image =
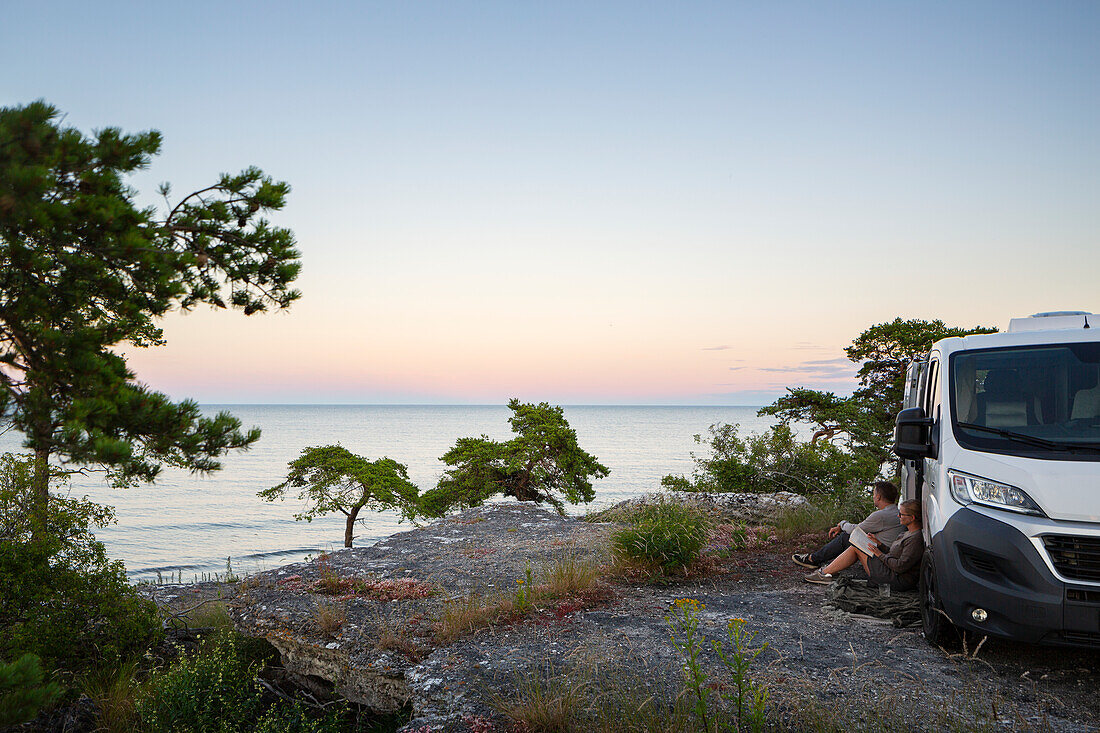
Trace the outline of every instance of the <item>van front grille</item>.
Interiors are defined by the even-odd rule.
[[[1100,538],[1058,535],[1045,535],[1042,540],[1054,566],[1062,576],[1077,580],[1100,582]]]

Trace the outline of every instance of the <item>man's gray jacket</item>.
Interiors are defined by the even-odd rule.
[[[898,507],[895,503],[882,509],[874,511],[864,520],[858,524],[863,531],[870,534],[874,533],[880,543],[889,546],[906,531],[905,526],[900,523]],[[840,522],[841,529],[850,534],[857,525],[848,522]]]

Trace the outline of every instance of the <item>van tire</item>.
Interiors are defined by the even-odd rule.
[[[924,635],[927,641],[934,646],[941,647],[958,640],[957,630],[944,612],[938,590],[938,581],[934,561],[930,552],[926,551],[922,559],[919,583],[920,610]]]

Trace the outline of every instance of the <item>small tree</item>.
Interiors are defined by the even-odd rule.
[[[560,406],[524,403],[514,398],[507,403],[513,414],[508,420],[516,436],[507,441],[495,441],[484,435],[478,438],[461,438],[441,459],[451,467],[440,480],[436,488],[428,491],[421,497],[421,509],[427,516],[442,516],[449,508],[477,506],[496,494],[514,497],[520,501],[549,502],[560,512],[564,511],[563,499],[573,504],[590,502],[595,496],[590,478],[604,478],[610,470],[578,446],[576,432],[569,425]]]
[[[305,447],[299,457],[288,464],[290,471],[285,482],[257,493],[260,497],[268,501],[284,498],[289,489],[300,489],[299,499],[309,502],[308,508],[294,517],[299,520],[311,521],[315,517],[338,511],[346,516],[344,547],[353,547],[353,528],[363,508],[378,511],[388,509],[396,510],[404,518],[412,519],[417,515],[419,490],[408,478],[406,466],[386,457],[373,461],[351,453],[341,446]]]

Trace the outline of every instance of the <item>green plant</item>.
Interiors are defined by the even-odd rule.
[[[717,730],[717,722],[712,725],[711,700],[714,691],[706,684],[708,676],[702,666],[701,655],[703,647],[703,637],[699,630],[699,612],[703,606],[693,599],[681,598],[674,602],[672,612],[666,620],[669,625],[673,643],[684,656],[684,671],[686,684],[694,700],[694,712],[704,731]]]
[[[3,454],[0,463],[0,571],[0,658],[15,659],[28,652],[37,655],[47,667],[76,672],[92,666],[113,666],[130,657],[143,653],[161,632],[154,604],[140,597],[128,580],[121,562],[108,560],[105,548],[90,531],[113,520],[113,515],[109,508],[61,494],[65,480],[55,473],[44,538],[35,542],[33,520],[26,510],[33,492],[32,458]]]
[[[654,504],[642,505],[632,516],[630,525],[617,530],[610,536],[614,553],[632,560],[655,565],[666,573],[683,570],[697,558],[705,545],[709,523],[704,514],[696,508],[671,501],[660,501]]]
[[[226,565],[226,573],[222,582],[229,583],[238,583],[242,578],[234,572],[232,567],[231,556],[227,556]]]
[[[515,592],[512,605],[514,612],[521,615],[526,613],[531,609],[532,603],[532,597],[535,592],[533,580],[533,573],[530,565],[528,562],[525,568],[525,579],[517,579],[517,583],[518,587]]]
[[[495,621],[505,609],[510,610],[511,600],[504,606],[500,600],[486,599],[476,593],[445,601],[435,624],[435,638],[438,643],[445,644],[463,636],[473,630],[489,625]]]
[[[782,513],[773,520],[773,526],[778,538],[783,541],[795,539],[808,534],[820,534],[841,521],[864,517],[874,510],[870,491],[863,487],[852,487],[832,495],[812,497],[809,504]]]
[[[873,458],[863,454],[853,454],[826,441],[804,442],[798,440],[788,424],[773,425],[767,432],[742,437],[738,434],[739,426],[719,423],[710,426],[708,436],[694,435],[695,441],[709,448],[709,455],[691,454],[695,462],[692,478],[668,475],[662,479],[662,486],[670,490],[716,492],[765,492],[788,491],[804,495],[833,494],[844,491],[848,486],[868,484],[878,473],[881,465]]]
[[[330,595],[336,595],[341,589],[341,579],[337,572],[332,568],[328,553],[323,553],[317,557],[317,566],[319,578],[318,585],[318,591]]]
[[[757,633],[747,631],[745,619],[736,618],[729,621],[727,625],[727,640],[733,650],[727,650],[718,640],[711,640],[711,646],[731,675],[736,689],[735,695],[728,696],[720,692],[724,699],[731,700],[735,703],[738,730],[744,725],[754,732],[763,729],[768,692],[767,687],[754,684],[748,674],[751,664],[767,647],[766,643],[754,649],[750,646]]]
[[[262,662],[256,661],[232,634],[211,639],[194,655],[181,657],[168,668],[153,673],[137,706],[140,727],[149,733],[204,733],[209,730],[224,733],[243,733],[254,731],[269,733],[335,733],[340,730],[340,709],[318,714],[307,709],[302,703],[282,700],[270,705],[255,677]]]
[[[161,613],[167,617],[167,623],[170,627],[196,629],[211,629],[225,631],[232,629],[233,624],[228,612],[228,602],[223,600],[210,599],[175,613],[162,609]]]
[[[727,625],[727,647],[719,640],[708,640],[700,630],[700,611],[705,607],[694,599],[682,598],[674,602],[670,615],[666,617],[673,643],[681,652],[684,658],[685,684],[693,699],[695,716],[704,731],[743,730],[760,731],[764,727],[768,691],[765,686],[754,684],[749,675],[749,669],[755,659],[766,649],[767,644],[751,649],[755,633],[747,631],[744,619],[732,619]],[[721,686],[713,685],[704,667],[702,656],[704,645],[708,643],[732,678],[734,693],[726,693]],[[715,695],[725,702],[732,703],[734,711],[732,720],[728,719],[724,710],[712,701]]]
[[[32,720],[40,709],[54,701],[60,694],[61,690],[58,684],[54,682],[45,683],[39,658],[31,654],[26,654],[10,664],[0,663],[0,728],[16,725]]]
[[[655,696],[650,680],[642,678],[629,670],[617,669],[610,676],[605,669],[583,666],[568,673],[556,674],[548,664],[545,670],[534,669],[516,677],[513,687],[515,694],[509,697],[490,695],[490,702],[495,709],[511,721],[515,729],[535,733],[547,731],[578,733],[697,733],[698,729],[690,710],[685,707],[682,695],[677,695],[671,705]]]

